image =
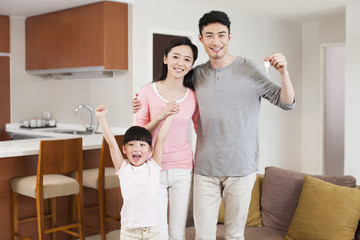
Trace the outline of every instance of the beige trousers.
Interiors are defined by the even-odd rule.
[[[122,226],[121,228],[120,235],[120,240],[158,240],[159,238],[159,230],[158,226],[148,227],[137,228],[133,229]]]
[[[256,179],[256,173],[254,173],[244,177],[209,177],[196,174],[194,176],[194,192],[193,190],[194,198],[193,197],[194,205],[194,219],[196,234],[196,240],[216,240],[216,226],[218,219],[218,213],[222,197],[225,210],[224,222],[225,228],[225,240],[244,240],[244,229],[246,224],[247,216],[251,198],[252,189]]]

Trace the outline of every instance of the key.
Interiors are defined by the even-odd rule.
[[[269,74],[269,72],[270,62],[268,61],[264,61],[264,65],[266,69],[266,73]]]

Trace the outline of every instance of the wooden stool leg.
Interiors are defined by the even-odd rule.
[[[36,199],[37,216],[38,228],[38,240],[43,240],[45,239],[44,228],[44,206],[43,197],[39,197],[40,194],[36,194],[38,195]]]
[[[80,191],[80,192],[76,197],[77,208],[78,216],[78,220],[80,224],[79,227],[79,235],[80,235],[79,239],[81,240],[85,240],[84,221],[84,215],[83,198],[83,194],[82,185]]]
[[[52,198],[51,200],[50,198],[50,203],[51,219],[51,227],[54,228],[55,228],[57,224],[56,221],[57,223],[57,219],[56,202],[56,198]],[[52,234],[52,240],[56,240],[56,232],[55,232],[53,233]]]
[[[99,210],[99,216],[101,235],[101,240],[106,240],[107,227],[106,220],[106,193],[104,189],[99,188],[98,191]]]
[[[71,223],[76,223],[77,221],[77,200],[76,195],[71,195],[70,198],[70,219]],[[71,236],[70,240],[74,240],[77,239],[73,236]]]
[[[19,199],[18,194],[11,191],[11,198],[12,206],[11,204],[12,216],[12,239],[15,240],[16,240],[15,232],[16,233],[18,232],[19,218]]]

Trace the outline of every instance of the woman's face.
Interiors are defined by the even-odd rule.
[[[167,56],[164,56],[164,63],[167,64],[168,70],[168,77],[180,78],[184,78],[184,77],[192,68],[193,62],[194,62],[193,58],[193,54],[192,50],[189,46],[185,45],[181,45],[175,47],[171,49]]]

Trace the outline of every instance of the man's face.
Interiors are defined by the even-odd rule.
[[[229,34],[229,32],[228,28],[224,25],[220,23],[211,23],[204,27],[202,31],[202,37],[199,33],[199,39],[203,44],[205,50],[209,56],[210,59],[219,60],[225,56],[228,52],[228,45],[231,38],[231,34]]]

